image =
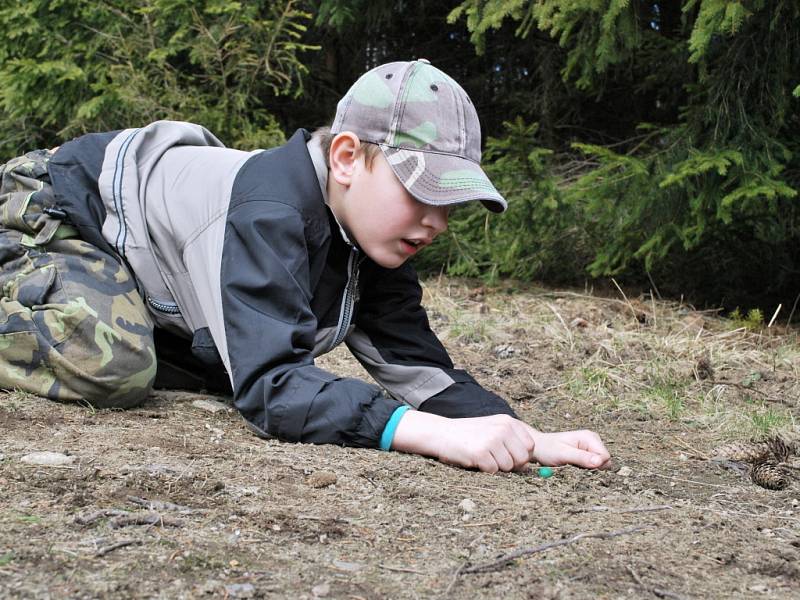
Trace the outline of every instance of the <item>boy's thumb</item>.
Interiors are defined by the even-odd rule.
[[[576,448],[573,447],[566,458],[568,463],[585,468],[590,469],[599,467],[602,463],[602,458],[597,454]]]

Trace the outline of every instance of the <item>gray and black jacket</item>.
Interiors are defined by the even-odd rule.
[[[327,172],[320,149],[305,130],[299,130],[285,145],[265,151],[243,152],[226,148],[206,129],[189,123],[160,121],[143,128],[83,136],[61,146],[49,166],[60,215],[77,227],[84,239],[116,255],[131,267],[156,325],[194,340],[193,349],[206,360],[218,357],[230,377],[236,406],[256,432],[286,440],[376,447],[391,413],[404,404],[450,418],[514,413],[503,399],[479,386],[465,371],[457,370],[427,322],[417,277],[411,265],[389,270],[374,263],[349,242],[324,201]],[[313,360],[344,341],[381,387],[351,378],[342,378],[316,367]]]

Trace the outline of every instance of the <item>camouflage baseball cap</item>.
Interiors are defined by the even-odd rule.
[[[362,141],[378,144],[392,169],[409,193],[421,202],[433,205],[450,205],[478,199],[490,210],[502,213],[507,207],[506,201],[493,185],[480,167],[480,126],[475,109],[466,93],[456,81],[423,59],[409,62],[393,62],[376,67],[360,77],[338,104],[337,111],[331,130],[334,134],[346,131],[354,132]]]

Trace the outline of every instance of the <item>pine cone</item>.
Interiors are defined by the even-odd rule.
[[[761,462],[753,465],[750,475],[753,482],[764,488],[772,490],[782,490],[788,486],[788,480],[779,465],[769,462]]]
[[[715,377],[715,371],[710,359],[710,356],[706,353],[698,359],[694,369],[698,380],[703,380],[708,379],[713,381]]]
[[[766,459],[771,455],[772,450],[769,444],[765,442],[734,442],[718,447],[712,452],[712,456],[715,458],[741,462],[756,463]]]

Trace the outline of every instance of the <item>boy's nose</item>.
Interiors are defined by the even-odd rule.
[[[428,206],[422,220],[423,225],[433,230],[433,237],[447,230],[448,224],[448,219],[449,207],[445,206]]]

